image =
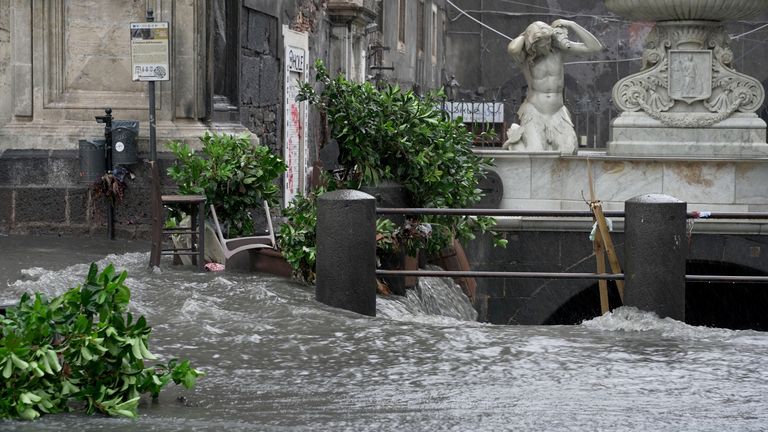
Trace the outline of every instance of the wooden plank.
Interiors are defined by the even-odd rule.
[[[601,203],[597,202],[591,204],[591,206],[596,217],[600,234],[604,243],[606,253],[613,273],[621,273],[621,268],[616,254],[614,245],[611,239],[609,230],[602,209]],[[624,281],[618,280],[616,282],[621,300],[623,305],[624,299]]]
[[[598,273],[606,273],[605,256],[605,248],[603,242],[603,238],[601,230],[598,230],[595,234],[595,239],[593,242],[593,248],[596,259]],[[601,309],[601,314],[607,313],[610,309],[608,293],[607,280],[601,279],[598,281],[599,289],[599,293]],[[588,158],[587,163],[588,181],[590,197],[590,206],[599,205],[599,201],[597,201],[594,189],[591,162]],[[597,220],[596,213],[593,220]]]
[[[595,239],[593,243],[593,249],[595,254],[597,265],[597,273],[602,274],[606,272],[605,255],[605,250],[602,241],[602,236],[599,232],[595,234]],[[601,314],[605,314],[610,310],[610,306],[609,302],[607,280],[603,279],[598,280],[599,288],[599,293],[601,310]]]
[[[173,204],[196,204],[200,202],[204,202],[206,199],[206,197],[202,195],[162,195],[160,200],[164,203]]]

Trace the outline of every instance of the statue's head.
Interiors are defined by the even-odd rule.
[[[549,25],[540,21],[536,21],[529,25],[523,33],[525,40],[525,49],[529,56],[535,56],[543,54],[550,51],[552,46],[552,38],[554,34],[554,29]]]

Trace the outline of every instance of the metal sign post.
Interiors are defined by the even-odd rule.
[[[149,97],[149,156],[152,164],[157,164],[156,135],[156,104],[155,81],[166,81],[170,80],[169,41],[169,22],[155,22],[153,10],[148,8],[146,12],[146,23],[131,23],[130,27],[131,33],[131,51],[132,77],[133,81],[147,81]],[[158,194],[158,188],[153,187],[151,200],[153,205],[160,202],[161,198]],[[153,169],[153,182],[160,183],[159,174],[159,170]],[[155,241],[160,241],[153,236],[153,251]],[[155,225],[162,222],[158,220],[154,220]]]
[[[156,163],[156,114],[155,81],[168,81],[170,77],[169,70],[169,22],[155,22],[152,9],[147,9],[145,23],[131,23],[131,52],[133,81],[147,81],[149,96],[149,129],[150,133],[149,140],[150,160]]]
[[[105,110],[105,116],[95,116],[97,123],[102,123],[105,125],[104,134],[105,138],[104,155],[107,173],[113,173],[112,148],[112,109],[108,107]],[[114,240],[114,205],[112,199],[107,199],[108,210],[107,219],[107,229],[108,239]],[[103,182],[105,180],[99,180]]]

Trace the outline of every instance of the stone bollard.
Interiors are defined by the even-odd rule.
[[[670,196],[655,194],[649,194],[632,198],[625,203],[625,289],[624,304],[655,313],[662,317],[669,317],[681,321],[685,320],[685,280],[688,245],[686,239],[686,203]]]
[[[316,238],[317,245],[316,266],[316,299],[327,305],[371,316],[376,315],[376,211],[376,203],[375,198],[363,192],[352,190],[340,190],[322,194],[318,199]]]

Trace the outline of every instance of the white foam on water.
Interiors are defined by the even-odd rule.
[[[734,335],[736,331],[724,329],[689,325],[683,322],[669,318],[661,318],[655,313],[641,310],[634,307],[623,306],[594,319],[584,321],[581,325],[592,330],[633,332],[656,332],[666,337],[685,338],[728,338]]]

